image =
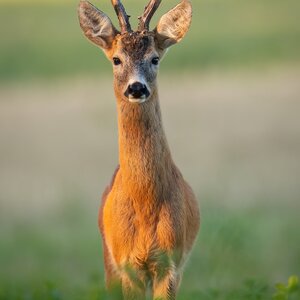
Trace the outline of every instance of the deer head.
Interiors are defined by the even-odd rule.
[[[111,0],[119,20],[120,30],[115,27],[109,17],[86,0],[80,2],[78,11],[81,28],[88,39],[102,49],[113,65],[114,81],[114,88],[118,101],[125,101],[133,103],[142,103],[151,99],[153,95],[156,95],[156,80],[160,61],[169,47],[178,42],[184,37],[190,26],[192,14],[192,10],[191,3],[187,0],[182,0],[181,3],[164,15],[161,18],[154,30],[149,29],[150,21],[162,0],[151,0],[145,8],[143,15],[139,18],[139,23],[137,31],[133,31],[130,24],[128,16],[120,0]]]

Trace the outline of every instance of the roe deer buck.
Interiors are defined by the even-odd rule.
[[[120,0],[111,0],[119,20],[121,31],[116,29],[107,15],[86,1],[81,1],[79,7],[79,18],[81,27],[87,38],[102,49],[113,64],[114,82],[114,89],[117,101],[119,140],[119,165],[108,188],[104,191],[99,217],[99,224],[103,241],[106,282],[108,288],[115,282],[119,282],[125,299],[145,299],[146,291],[149,287],[154,299],[175,299],[181,277],[183,264],[192,247],[198,231],[200,222],[198,205],[192,190],[184,180],[180,172],[173,162],[162,124],[157,85],[158,66],[168,47],[178,42],[184,37],[190,26],[192,13],[191,2],[184,0],[161,18],[157,26],[153,31],[149,30],[150,21],[162,0],[151,0],[140,18],[138,30],[133,32],[124,8]]]

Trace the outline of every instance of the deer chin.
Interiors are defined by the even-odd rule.
[[[128,99],[130,103],[139,104],[141,104],[147,101],[148,100],[148,96],[147,98],[146,95],[143,96],[139,98],[136,98],[129,96]]]

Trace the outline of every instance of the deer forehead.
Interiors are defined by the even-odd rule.
[[[113,50],[113,55],[119,54],[124,55],[128,58],[135,63],[141,62],[142,61],[149,56],[153,54],[157,54],[154,36],[150,33],[130,32],[132,33],[120,34],[116,40],[115,46]]]

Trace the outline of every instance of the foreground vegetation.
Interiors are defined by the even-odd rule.
[[[291,276],[289,279],[287,284],[279,283],[272,289],[265,285],[252,280],[245,281],[244,285],[240,289],[236,289],[226,293],[221,292],[216,289],[212,289],[202,292],[187,294],[178,298],[184,300],[193,299],[214,300],[218,299],[229,300],[235,299],[252,300],[261,300],[265,299],[282,300],[298,300],[300,296],[299,278],[296,276]],[[0,298],[4,300],[26,299],[39,300],[43,299],[48,300],[61,300],[66,299],[53,283],[47,282],[41,287],[40,287],[33,292],[23,294],[18,290],[6,295],[4,290],[1,291]],[[70,299],[105,300],[121,300],[122,296],[119,292],[115,292],[109,295],[104,289],[100,289],[95,282],[91,281],[89,290],[85,293],[79,293],[75,289],[74,293]]]
[[[296,213],[283,208],[279,211],[261,208],[245,212],[231,212],[227,210],[205,205],[203,209],[202,230],[186,270],[180,293],[179,299],[227,300],[242,299],[274,299],[278,300],[299,299],[299,289],[296,277],[290,279],[287,286],[286,281],[290,274],[299,274],[300,266],[299,251],[300,239],[298,230],[300,223]],[[54,299],[59,300],[106,299],[103,283],[104,279],[100,241],[96,226],[96,213],[87,212],[79,204],[77,208],[67,207],[43,220],[31,220],[15,222],[13,226],[1,228],[0,251],[0,300],[20,299]],[[276,282],[285,283],[273,287]]]
[[[162,63],[165,70],[200,70],[218,67],[227,68],[246,67],[246,68],[275,63],[293,63],[300,59],[300,49],[299,18],[300,2],[296,0],[255,0],[251,1],[239,0],[226,1],[220,0],[193,1],[194,11],[193,25],[184,43],[174,49],[168,54],[168,59]],[[77,10],[78,0],[62,1],[2,1],[0,3],[0,33],[1,37],[0,58],[0,80],[12,80],[71,75],[86,74],[110,71],[110,65],[97,48],[87,44],[79,28],[77,17]],[[137,25],[137,17],[142,11],[146,1],[125,0],[128,11],[132,16],[132,23]],[[117,25],[117,22],[109,0],[102,1],[94,0],[92,2],[111,16]],[[154,19],[153,25],[157,22],[157,18],[179,1],[163,1],[160,12]]]

